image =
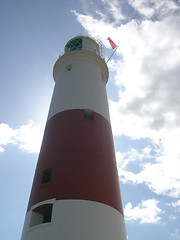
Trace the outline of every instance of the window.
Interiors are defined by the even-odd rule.
[[[51,222],[52,214],[52,210],[53,204],[46,204],[42,205],[34,209],[32,212],[30,224],[30,228],[31,227],[41,224]]]
[[[84,111],[84,115],[85,119],[95,120],[94,119],[94,112],[93,111],[89,109],[85,109]]]
[[[77,38],[73,40],[67,45],[66,46],[67,52],[74,51],[82,50],[82,38]]]
[[[52,173],[52,169],[50,168],[45,170],[44,171],[42,177],[41,184],[44,184],[50,182]]]

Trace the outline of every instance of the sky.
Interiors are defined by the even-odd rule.
[[[110,76],[107,86],[109,105],[123,205],[128,240],[180,240],[180,124],[180,79],[180,0],[174,0],[66,0],[15,0],[0,0],[0,70],[1,74],[0,81],[0,181],[1,196],[0,201],[1,210],[0,231],[0,239],[7,240],[19,240],[20,238],[35,169],[54,85],[52,72],[55,61],[63,53],[66,42],[77,35],[86,35],[102,42],[104,49],[104,58],[108,59],[112,52],[111,46],[107,40],[108,36],[119,46],[116,52],[108,63]]]

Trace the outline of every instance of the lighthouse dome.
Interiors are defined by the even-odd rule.
[[[74,51],[82,51],[80,50],[90,51],[95,53],[99,55],[100,55],[100,49],[98,44],[97,43],[97,42],[90,38],[86,36],[78,36],[68,41],[65,47],[64,52],[67,53]]]

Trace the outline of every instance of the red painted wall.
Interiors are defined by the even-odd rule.
[[[84,110],[77,109],[75,110],[68,110],[57,114],[48,120],[45,131],[42,145],[36,170],[28,207],[28,212],[32,206],[41,201],[54,198],[59,199],[78,199],[95,201],[106,204],[118,210],[123,214],[122,205],[120,197],[119,181],[118,176],[115,158],[113,141],[111,127],[109,122],[99,114],[94,113],[94,120],[84,119]],[[42,176],[43,171],[48,168],[52,168],[52,174],[51,181],[45,184],[41,184]]]

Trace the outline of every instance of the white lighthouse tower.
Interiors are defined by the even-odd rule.
[[[85,36],[79,36],[72,39],[66,44],[64,54],[59,58],[55,64],[53,74],[55,82],[55,86],[38,161],[31,192],[21,240],[126,240],[126,235],[117,169],[108,106],[106,90],[106,84],[108,80],[108,68],[104,60],[100,55],[100,49],[98,44],[90,38]]]

